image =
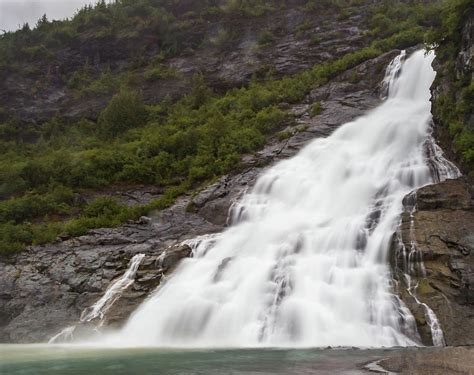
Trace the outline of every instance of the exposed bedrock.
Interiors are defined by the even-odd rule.
[[[413,222],[408,208],[402,217],[401,239],[406,249],[410,249],[414,244],[423,261],[425,271],[423,275],[421,262],[415,266],[412,284],[418,283],[415,294],[419,301],[428,305],[437,316],[447,345],[474,345],[474,207],[472,179],[461,178],[423,187],[416,192],[414,197],[409,195],[404,202],[408,206],[416,200],[416,210],[413,214]],[[415,316],[419,332],[425,344],[431,345],[431,332],[423,306],[417,303],[406,290],[406,283],[401,276],[400,295]],[[403,272],[403,256],[400,251],[396,260],[398,275]],[[419,257],[412,260],[419,263]]]

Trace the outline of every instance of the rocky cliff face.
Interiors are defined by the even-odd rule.
[[[251,187],[263,169],[280,159],[292,156],[308,142],[316,137],[328,135],[341,124],[351,120],[379,103],[378,85],[383,76],[385,66],[400,51],[394,51],[370,60],[343,74],[331,82],[312,91],[301,103],[288,108],[296,119],[286,130],[290,137],[285,139],[274,138],[260,153],[244,157],[245,170],[241,173],[225,176],[196,195],[182,197],[170,208],[148,218],[113,229],[92,230],[88,235],[40,247],[34,247],[25,252],[0,260],[0,342],[35,342],[47,340],[65,327],[78,324],[83,311],[99,300],[111,283],[123,275],[131,258],[138,253],[146,254],[139,266],[134,283],[120,294],[103,319],[92,323],[104,326],[119,326],[144,299],[178,263],[180,259],[191,255],[189,247],[179,245],[182,241],[201,235],[223,230],[227,222],[227,214],[233,202],[247,189]],[[316,101],[320,102],[322,109],[319,115],[311,116],[311,104]]]
[[[474,345],[474,321],[473,317],[474,305],[474,196],[472,181],[465,177],[423,187],[405,199],[406,210],[403,215],[400,230],[402,246],[398,248],[395,258],[395,270],[398,275],[400,295],[415,317],[420,335],[424,344],[429,345],[433,344],[429,317],[423,304],[427,304],[437,316],[447,345]],[[408,284],[405,273],[409,273],[411,280]],[[413,203],[416,207],[413,213]]]

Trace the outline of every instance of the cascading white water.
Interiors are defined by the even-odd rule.
[[[76,325],[68,326],[49,339],[48,344],[52,344],[70,342],[74,340],[74,335],[79,325],[83,323],[87,323],[98,319],[99,323],[95,328],[99,328],[103,323],[104,316],[117,299],[121,297],[122,292],[132,285],[141,262],[145,256],[145,254],[137,254],[132,257],[124,274],[119,278],[110,284],[102,297],[91,306],[82,311],[80,319]]]
[[[385,76],[382,82],[382,98],[385,99],[390,96],[394,96],[394,83],[401,71],[402,65],[406,57],[406,51],[403,50],[400,54],[393,59],[387,67]]]
[[[122,291],[126,290],[134,281],[136,273],[141,262],[145,255],[146,254],[137,254],[132,257],[125,273],[118,279],[108,287],[104,295],[93,305],[89,308],[83,311],[80,318],[80,322],[88,322],[97,318],[102,319],[104,315],[120,295]]]
[[[76,325],[71,325],[73,326],[68,326],[55,335],[49,339],[48,344],[54,344],[58,343],[69,342],[73,340],[74,338],[74,333],[76,329]]]
[[[107,344],[132,346],[229,347],[280,346],[387,346],[416,344],[406,333],[407,322],[414,322],[409,312],[392,293],[387,258],[392,235],[396,230],[404,196],[414,189],[433,181],[426,157],[425,144],[430,136],[430,86],[435,76],[431,65],[434,55],[418,51],[407,59],[391,65],[387,71],[388,99],[366,115],[342,126],[328,138],[315,140],[291,159],[280,162],[260,177],[252,191],[244,196],[240,204],[234,206],[233,225],[221,234],[194,240],[193,258],[185,259],[171,277],[135,312],[122,330],[103,339]]]

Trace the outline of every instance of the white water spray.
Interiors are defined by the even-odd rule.
[[[372,347],[417,344],[409,335],[407,325],[413,325],[413,318],[390,289],[390,271],[387,260],[392,235],[396,231],[404,196],[414,189],[434,181],[426,156],[426,143],[430,137],[430,86],[435,76],[431,65],[434,55],[418,51],[404,61],[402,57],[389,67],[386,80],[388,99],[377,108],[361,118],[342,126],[328,138],[314,140],[294,157],[276,165],[259,178],[253,190],[234,206],[232,226],[220,235],[193,241],[194,257],[183,261],[170,278],[133,315],[121,331],[104,339],[107,344],[131,346],[228,347],[283,346],[365,346]]]
[[[103,296],[92,306],[84,311],[81,315],[80,322],[89,322],[96,318],[103,319],[103,316],[116,300],[120,296],[121,292],[128,288],[134,281],[135,275],[141,262],[145,255],[143,254],[138,254],[133,256],[129,263],[127,270],[121,277],[109,286]]]
[[[49,339],[48,344],[52,344],[68,342],[72,341],[74,338],[74,333],[76,329],[76,325],[72,325],[65,328],[58,333]]]
[[[66,327],[49,339],[48,344],[52,344],[70,342],[74,340],[74,334],[80,324],[89,322],[99,318],[99,323],[96,329],[102,325],[104,316],[117,299],[120,298],[122,292],[125,290],[134,282],[135,276],[139,266],[145,255],[143,254],[137,254],[132,257],[124,274],[118,279],[109,285],[104,294],[100,299],[91,306],[83,310],[78,324]]]
[[[407,274],[405,274],[405,281],[408,287],[407,290],[410,295],[415,301],[418,305],[422,306],[425,316],[425,318],[430,328],[432,341],[434,346],[438,347],[442,347],[446,345],[443,332],[437,317],[433,310],[425,303],[421,302],[416,295],[416,291],[418,287],[418,282],[416,285],[412,285],[412,281],[411,277]]]
[[[390,96],[394,96],[394,82],[398,77],[401,71],[402,66],[406,58],[406,51],[403,50],[400,54],[393,59],[387,67],[385,76],[382,82],[382,98],[385,99]]]

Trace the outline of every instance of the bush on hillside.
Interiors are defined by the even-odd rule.
[[[106,136],[116,136],[124,132],[129,129],[135,128],[145,124],[147,117],[147,111],[140,95],[136,92],[123,90],[112,98],[99,117],[99,124],[102,134]]]

